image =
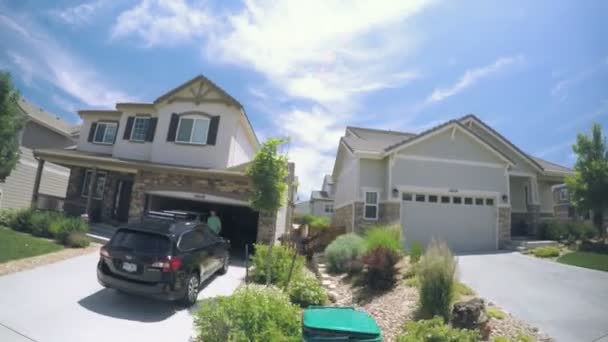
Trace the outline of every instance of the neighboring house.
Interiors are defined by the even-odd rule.
[[[571,205],[569,197],[568,190],[565,184],[560,184],[553,187],[553,199],[555,204],[554,207],[554,214],[556,218],[564,220],[576,218],[575,208]]]
[[[333,181],[331,175],[325,175],[323,183],[321,190],[315,190],[311,192],[311,197],[309,202],[310,208],[310,213],[315,216],[323,216],[332,217],[334,213],[333,185]]]
[[[76,150],[38,149],[34,152],[39,158],[66,166],[71,169],[65,211],[76,216],[87,212],[91,220],[115,223],[140,221],[148,212],[188,211],[206,214],[214,208],[222,220],[222,233],[238,246],[258,241],[267,242],[280,236],[290,222],[293,200],[282,208],[277,215],[261,214],[251,209],[249,202],[251,191],[250,181],[245,172],[246,167],[252,160],[260,145],[242,105],[218,86],[201,75],[162,95],[150,103],[116,103],[116,110],[80,110],[79,114],[83,121],[81,134]],[[294,184],[294,165],[290,163],[288,182]],[[290,187],[288,196],[293,197],[293,191]]]
[[[311,214],[310,201],[303,201],[295,204],[295,214],[302,215],[309,215]]]
[[[335,183],[333,225],[345,226],[348,231],[362,232],[366,227],[376,224],[400,224],[407,245],[417,240],[425,245],[434,237],[444,240],[456,251],[493,250],[515,235],[532,233],[541,217],[553,215],[554,204],[552,186],[562,183],[571,170],[527,154],[474,115],[468,115],[456,120],[452,120],[419,134],[349,127],[340,141],[332,176]],[[522,226],[528,231],[517,231]]]
[[[70,124],[56,116],[45,111],[41,108],[30,103],[22,97],[18,103],[19,110],[27,119],[24,127],[19,134],[20,150],[20,157],[16,167],[4,181],[0,183],[0,208],[25,208],[31,206],[33,198],[33,190],[35,185],[38,162],[31,151],[36,148],[54,148],[63,149],[74,145],[78,135],[79,127]],[[39,189],[39,207],[47,209],[61,209],[61,199],[65,198],[70,169],[48,162],[41,171]]]

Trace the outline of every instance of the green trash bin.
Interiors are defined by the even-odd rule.
[[[379,342],[383,341],[380,329],[374,319],[368,314],[350,307],[311,306],[304,311],[303,316],[303,342],[351,341]]]

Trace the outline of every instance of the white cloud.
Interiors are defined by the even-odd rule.
[[[308,195],[312,189],[321,187],[323,174],[331,172],[335,155],[339,140],[343,133],[344,129],[341,115],[331,115],[320,108],[315,107],[308,111],[296,109],[280,114],[276,121],[276,125],[281,128],[280,135],[289,137],[291,145],[288,158],[296,162],[296,173],[300,181],[299,192]]]
[[[11,59],[13,64],[18,67],[21,71],[20,75],[25,84],[29,86],[32,84],[32,79],[34,71],[34,66],[32,61],[28,58],[12,50],[8,50],[6,53]]]
[[[481,80],[491,76],[501,71],[510,66],[523,63],[524,58],[520,55],[516,56],[504,57],[498,59],[493,63],[489,65],[473,69],[467,70],[463,76],[454,84],[445,88],[436,88],[428,97],[426,101],[428,103],[438,102],[457,94],[469,87],[474,85]]]
[[[110,3],[103,0],[96,0],[94,1],[85,2],[81,4],[61,9],[52,10],[51,15],[56,18],[70,25],[80,25],[88,23],[94,18],[94,16],[104,5]]]
[[[142,0],[137,6],[120,14],[111,33],[111,38],[123,38],[130,35],[135,36],[143,41],[145,45],[149,47],[160,45],[173,45],[196,36],[200,36],[207,32],[207,29],[213,21],[211,16],[203,9],[198,7],[189,5],[185,0],[164,1],[160,0]]]
[[[0,27],[6,27],[21,35],[20,51],[13,51],[13,60],[25,81],[35,79],[43,80],[50,83],[89,106],[108,107],[113,107],[117,101],[136,101],[137,99],[119,90],[116,90],[116,86],[95,71],[95,67],[82,61],[76,56],[62,47],[51,37],[31,23],[26,18],[15,16],[16,20],[0,15]]]

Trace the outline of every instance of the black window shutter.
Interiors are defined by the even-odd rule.
[[[168,132],[167,139],[167,141],[175,141],[177,128],[179,120],[179,116],[177,114],[173,113],[171,116]]]
[[[211,118],[208,135],[207,142],[208,145],[215,145],[217,136],[220,118],[219,116],[216,116]]]
[[[93,140],[97,125],[97,123],[95,122],[91,125],[88,137],[88,142],[92,142]]]
[[[133,125],[134,121],[134,117],[128,117],[127,122],[123,136],[123,140],[129,140],[131,135]]]
[[[157,124],[157,118],[151,118],[150,121],[146,137],[146,141],[152,142],[154,139],[155,131]]]

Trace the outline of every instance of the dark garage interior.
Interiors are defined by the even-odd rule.
[[[202,221],[205,222],[209,214],[210,210],[215,210],[222,223],[222,229],[220,235],[229,240],[231,244],[232,253],[238,255],[244,255],[245,251],[245,246],[249,244],[250,252],[257,238],[258,213],[250,208],[245,206],[231,205],[167,197],[148,195],[146,201],[146,205],[147,211],[169,211],[173,210],[199,213]]]

